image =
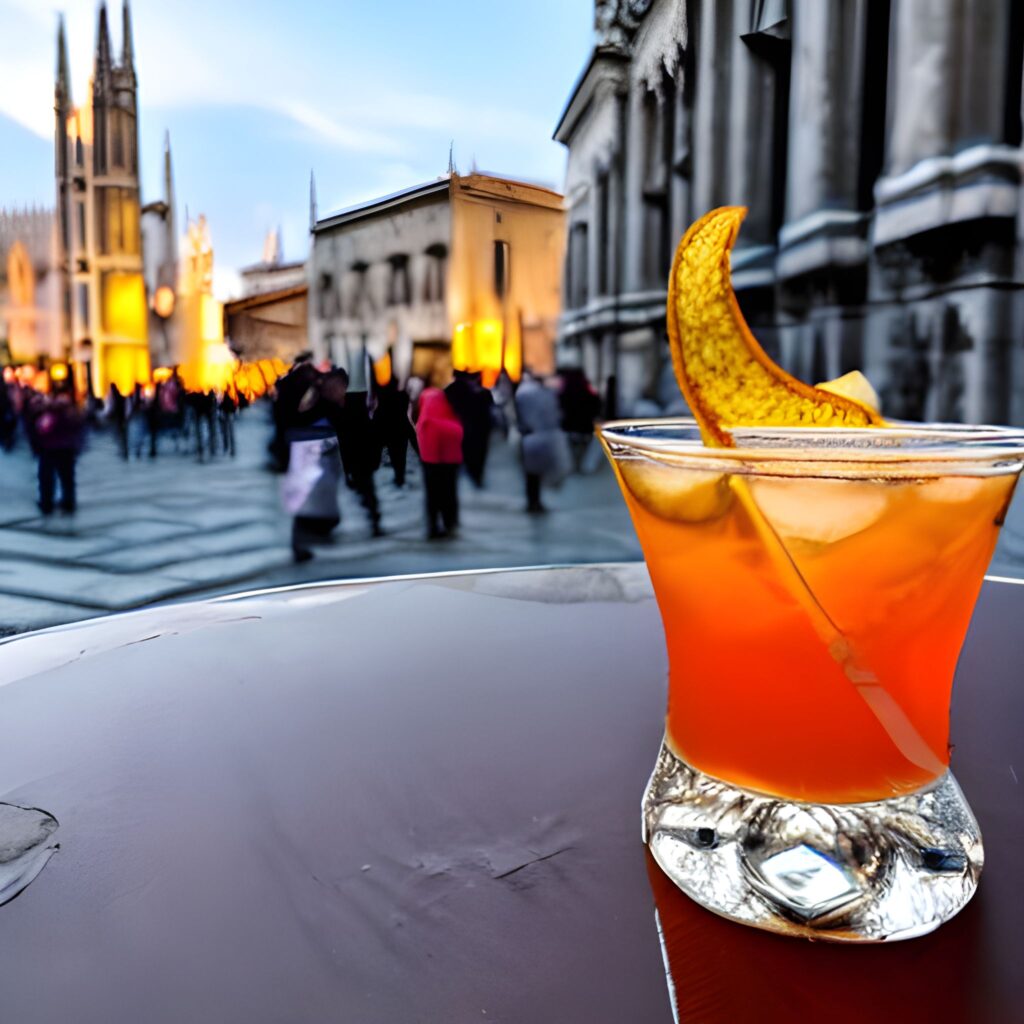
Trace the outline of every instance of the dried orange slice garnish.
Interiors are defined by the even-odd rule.
[[[708,445],[733,447],[730,426],[880,426],[883,420],[868,406],[843,395],[805,384],[788,374],[768,357],[747,326],[732,289],[729,256],[746,212],[746,207],[721,207],[706,214],[689,228],[679,245],[673,264],[668,288],[667,326],[676,378]]]

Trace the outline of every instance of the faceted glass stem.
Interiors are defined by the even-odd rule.
[[[888,941],[924,935],[955,915],[973,896],[984,861],[979,827],[957,783],[948,771],[932,784],[916,792],[886,800],[852,804],[819,804],[790,801],[743,789],[704,774],[681,760],[664,744],[643,800],[644,839],[658,864],[683,891],[702,906],[732,920],[789,935],[837,941]]]

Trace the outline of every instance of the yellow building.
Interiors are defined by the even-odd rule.
[[[389,357],[397,377],[424,376],[451,367],[481,371],[490,384],[503,367],[517,380],[523,365],[541,374],[554,370],[554,344],[560,311],[565,219],[562,195],[540,186],[479,173],[462,176],[454,172],[442,178],[318,220],[311,200],[312,245],[309,266],[309,337],[314,356],[347,368],[355,389],[365,386],[368,367]]]
[[[188,224],[185,254],[179,276],[177,317],[179,346],[172,361],[179,366],[183,381],[190,390],[223,390],[233,378],[237,360],[225,342],[223,304],[214,298],[212,285],[214,254],[208,226],[204,215]]]

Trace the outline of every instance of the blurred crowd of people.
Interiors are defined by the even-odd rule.
[[[436,370],[428,380],[412,376],[403,386],[392,374],[382,377],[368,362],[352,380],[344,368],[318,365],[306,354],[278,379],[271,393],[273,434],[268,447],[272,469],[284,475],[281,498],[292,520],[292,548],[297,562],[313,557],[312,547],[328,539],[342,517],[338,491],[342,481],[358,497],[374,537],[385,534],[375,476],[386,460],[395,488],[406,488],[410,448],[421,466],[426,538],[437,540],[455,536],[460,528],[459,487],[463,475],[475,489],[487,486],[487,464],[493,435],[516,439],[521,459],[526,513],[544,514],[543,492],[582,467],[593,444],[593,426],[603,410],[601,400],[580,369],[568,369],[547,379],[525,371],[517,384],[504,373],[487,388],[479,372]],[[110,432],[124,461],[156,458],[164,453],[191,456],[202,462],[235,455],[235,418],[249,403],[234,387],[217,392],[189,390],[175,369],[157,383],[141,384],[125,395],[112,383],[103,401],[76,402],[70,379],[52,381],[48,392],[37,391],[8,374],[0,391],[0,448],[10,450],[23,435],[37,459],[40,512],[74,512],[77,504],[75,468],[90,427]]]
[[[249,404],[244,394],[231,387],[219,390],[188,390],[175,368],[167,379],[147,385],[137,384],[126,396],[114,383],[110,386],[99,417],[116,432],[120,453],[124,459],[158,456],[161,436],[172,442],[174,452],[193,454],[201,462],[220,452],[231,457],[235,456],[234,417]]]
[[[484,488],[491,436],[496,430],[506,438],[513,432],[520,438],[526,513],[541,514],[547,510],[541,498],[544,485],[557,485],[572,472],[580,470],[601,410],[601,400],[580,369],[571,369],[547,380],[526,371],[517,385],[504,372],[490,389],[483,384],[480,372],[435,373],[430,380],[412,377],[403,388],[392,375],[381,383],[371,371],[361,375],[368,383],[357,389],[351,388],[349,374],[342,368],[317,368],[309,357],[300,359],[277,383],[274,404],[274,435],[268,447],[276,469],[286,475],[283,487],[284,505],[293,518],[293,551],[298,562],[312,557],[311,545],[328,537],[341,520],[336,488],[341,479],[359,496],[375,536],[384,534],[374,477],[386,450],[396,488],[405,486],[408,449],[416,451],[422,470],[426,537],[434,541],[455,536],[459,528],[459,480],[463,474],[475,488]]]
[[[248,404],[244,396],[233,389],[202,392],[187,389],[175,369],[167,379],[147,385],[139,384],[125,395],[112,383],[104,401],[77,402],[71,378],[51,379],[45,392],[21,382],[16,375],[6,374],[0,386],[0,450],[10,452],[23,437],[37,460],[39,510],[46,516],[54,512],[73,513],[77,505],[76,464],[92,428],[112,431],[123,460],[158,457],[162,439],[171,444],[175,453],[195,455],[201,463],[219,453],[235,456],[234,419],[239,410]]]

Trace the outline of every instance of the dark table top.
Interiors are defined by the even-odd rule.
[[[887,946],[831,946],[786,939],[727,923],[687,901],[649,862],[640,840],[640,798],[659,747],[665,703],[665,662],[661,626],[642,564],[466,574],[316,586],[146,611],[33,634],[0,644],[0,800],[45,809],[58,817],[60,849],[32,884],[0,910],[0,1022],[154,1022],[672,1022],[674,997],[680,1021],[1024,1021],[1024,903],[1017,857],[1024,841],[1024,809],[1018,777],[1024,770],[1024,586],[987,582],[959,668],[953,717],[954,769],[984,829],[987,861],[977,896],[961,915],[929,937]]]

